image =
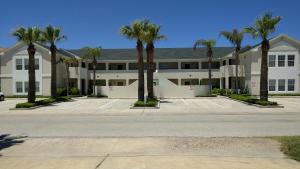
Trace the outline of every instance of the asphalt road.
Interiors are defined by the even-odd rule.
[[[0,134],[23,135],[31,137],[158,137],[163,136],[188,137],[240,137],[263,136],[300,135],[300,113],[288,113],[286,114],[256,114],[234,115],[140,115],[118,116],[88,115],[20,115],[0,115]]]

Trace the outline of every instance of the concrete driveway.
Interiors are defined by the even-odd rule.
[[[23,143],[5,149],[0,152],[3,155],[0,159],[0,168],[11,169],[102,169],[154,169],[158,168],[169,169],[208,169],[231,169],[235,168],[242,169],[296,169],[300,167],[299,163],[293,160],[287,159],[279,150],[279,143],[273,139],[255,138],[100,138],[37,138],[26,138]]]
[[[0,114],[7,114],[5,113],[14,114],[24,113],[41,114],[39,113],[48,114],[92,114],[115,115],[139,115],[141,114],[146,115],[161,114],[159,115],[170,114],[214,114],[212,113],[221,114],[234,114],[257,113],[296,113],[300,112],[300,98],[276,98],[271,99],[285,106],[285,108],[259,108],[254,106],[246,105],[242,103],[225,98],[219,97],[214,98],[207,98],[185,99],[165,99],[161,100],[160,109],[130,109],[131,104],[136,100],[134,99],[97,99],[75,98],[73,102],[59,103],[53,105],[32,110],[10,110],[8,109],[14,107],[16,103],[27,101],[24,99],[10,99],[6,101],[0,103]]]

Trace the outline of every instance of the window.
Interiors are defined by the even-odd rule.
[[[222,65],[225,66],[226,64],[226,60],[223,60]]]
[[[25,92],[28,92],[28,82],[24,82],[24,86]]]
[[[30,59],[24,59],[24,66],[25,68],[23,69],[28,70],[29,60]]]
[[[39,59],[35,59],[35,69],[38,70],[39,70]]]
[[[289,67],[293,67],[294,65],[295,55],[288,55],[288,65]]]
[[[26,80],[26,82],[24,82],[24,86],[25,92],[28,92],[28,85],[29,87],[28,83],[29,84]],[[36,82],[35,86],[36,84],[36,92],[40,92],[40,88],[39,84],[41,83],[37,82]]]
[[[276,55],[269,55],[269,62],[268,63],[269,67],[275,67],[276,59]]]
[[[275,91],[276,89],[276,80],[274,79],[270,79],[269,82],[269,91]]]
[[[24,59],[24,63],[25,67],[24,65],[26,71],[27,69],[28,71],[29,65],[29,59]],[[39,70],[39,59],[35,59],[35,69],[38,70]]]
[[[279,79],[278,82],[278,91],[285,91],[285,79]]]
[[[160,62],[159,65],[159,69],[178,69],[178,63],[176,62]]]
[[[197,62],[182,62],[181,65],[181,69],[199,69],[199,63]]]
[[[40,92],[40,83],[38,82],[36,82],[35,86],[36,84],[36,92]]]
[[[23,69],[22,66],[23,68],[22,63],[22,59],[16,59],[16,70],[22,70]]]
[[[285,55],[278,55],[278,67],[284,67],[285,65]]]
[[[211,69],[219,69],[220,67],[220,62],[212,62],[211,65]],[[202,62],[201,65],[202,69],[208,69],[209,65],[208,67],[208,62]]]
[[[235,65],[235,59],[229,59],[229,65]]]
[[[22,93],[23,91],[23,83],[21,82],[16,82],[16,92],[18,93]]]
[[[82,68],[86,68],[86,63],[84,62],[82,62],[81,65]]]
[[[295,79],[288,79],[288,91],[294,91],[295,89]]]

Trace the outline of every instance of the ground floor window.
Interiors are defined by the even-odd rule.
[[[23,83],[21,82],[16,82],[16,92],[19,93],[23,93]]]
[[[40,92],[40,83],[38,82],[36,82],[35,86],[36,84],[36,92]],[[25,92],[28,92],[28,82],[24,82],[24,86]]]
[[[276,89],[276,80],[274,79],[270,79],[269,82],[269,91],[275,91]]]
[[[295,79],[288,79],[288,91],[294,91],[295,89]]]
[[[285,79],[279,79],[278,82],[278,91],[285,91]]]

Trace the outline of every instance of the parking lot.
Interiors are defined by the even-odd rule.
[[[9,110],[9,108],[13,108],[17,103],[26,101],[26,99],[8,99],[4,102],[0,102],[0,114],[17,114],[21,113],[46,114],[92,114],[115,115],[145,115],[158,114],[162,115],[166,114],[210,114],[214,113],[219,114],[233,114],[256,113],[287,113],[285,112],[295,113],[300,112],[300,98],[273,98],[269,100],[276,101],[284,106],[284,108],[260,108],[224,98],[220,97],[214,98],[207,98],[185,99],[165,99],[161,100],[159,109],[130,109],[131,105],[134,103],[135,99],[98,99],[76,98],[72,102],[58,103],[52,105],[31,110]]]

